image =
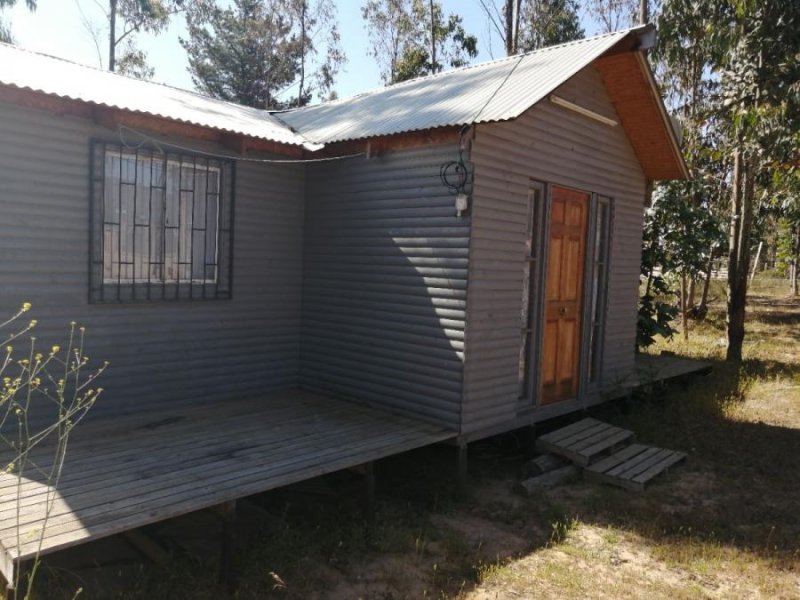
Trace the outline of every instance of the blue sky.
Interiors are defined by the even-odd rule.
[[[43,52],[93,66],[100,66],[100,58],[91,36],[86,29],[82,15],[97,25],[102,25],[104,18],[99,4],[106,4],[105,0],[39,0],[38,11],[29,13],[21,0],[17,6],[2,13],[3,17],[11,22],[11,28],[19,46],[32,50]],[[348,64],[338,78],[336,88],[340,97],[346,97],[381,85],[378,67],[369,53],[369,42],[360,11],[363,0],[338,0],[339,22],[343,46],[348,58]],[[192,89],[185,53],[177,39],[185,33],[183,18],[176,18],[166,32],[158,36],[139,35],[139,46],[147,52],[150,64],[155,68],[155,80],[182,88]],[[479,38],[479,55],[475,61],[486,61],[503,55],[502,44],[483,13],[478,0],[442,0],[445,12],[457,12],[463,16],[466,30]],[[590,22],[585,27],[589,35],[596,31]],[[105,45],[99,51],[105,56]],[[105,32],[101,42],[105,44]]]

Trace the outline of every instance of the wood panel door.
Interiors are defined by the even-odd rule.
[[[578,392],[583,296],[587,228],[590,194],[553,186],[551,190],[551,213],[546,276],[541,378],[542,384],[541,404],[549,404],[576,397]]]

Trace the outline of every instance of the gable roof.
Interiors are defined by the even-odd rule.
[[[274,114],[309,140],[322,144],[450,126],[501,121],[514,119],[538,102],[575,74],[627,37],[645,31],[647,27],[637,27],[555,46],[395,84],[349,98]]]
[[[138,80],[0,43],[0,85],[169,120],[315,151],[333,143],[472,124],[514,120],[587,66],[593,65],[600,70],[624,128],[647,177],[652,180],[686,178],[688,174],[673,127],[645,58],[636,50],[642,37],[654,31],[651,26],[641,26],[395,84],[345,99],[286,111],[266,111],[219,100],[162,84]]]
[[[266,111],[211,98],[200,94],[157,83],[139,80],[47,55],[24,50],[7,44],[0,43],[0,84],[68,99],[164,118],[175,121],[290,145],[302,146],[310,150],[319,149],[319,145],[311,143]]]

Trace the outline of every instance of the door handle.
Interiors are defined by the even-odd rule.
[[[564,316],[567,314],[567,308],[563,306],[559,308],[559,315],[563,317]]]

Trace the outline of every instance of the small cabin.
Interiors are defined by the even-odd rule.
[[[186,501],[159,501],[141,520],[114,521],[74,511],[76,538],[58,534],[44,552],[301,479],[446,439],[465,443],[589,406],[635,384],[635,343],[643,213],[649,184],[688,176],[677,140],[646,59],[653,29],[639,27],[400,83],[350,98],[283,112],[262,111],[0,45],[0,246],[0,314],[11,315],[24,300],[33,303],[39,338],[57,344],[73,319],[87,327],[87,354],[111,362],[102,382],[105,392],[85,424],[87,436],[127,430],[125,437],[158,448],[170,436],[167,413],[194,419],[217,410],[231,423],[225,442],[236,439],[235,417],[251,411],[278,410],[265,422],[297,423],[298,431],[273,443],[291,454],[292,474],[239,486],[231,482]],[[308,444],[309,429],[323,414],[341,435],[324,448]],[[30,554],[0,534],[7,557],[4,575]],[[360,408],[372,415],[369,428],[341,425]],[[392,433],[368,448],[368,434],[392,426]],[[333,460],[334,447],[352,451]],[[275,454],[264,450],[264,469]],[[80,449],[67,459],[79,463]]]

